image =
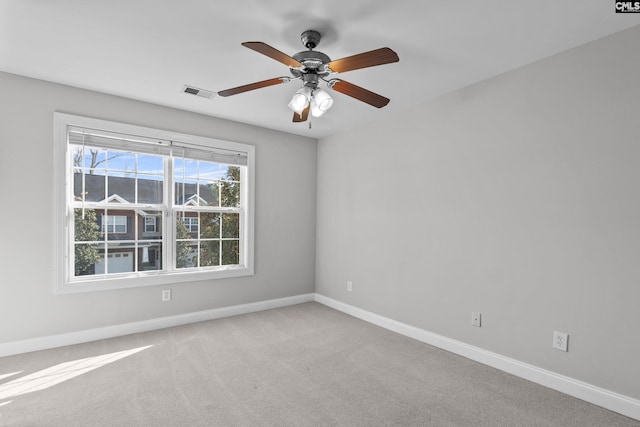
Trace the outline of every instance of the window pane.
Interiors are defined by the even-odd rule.
[[[126,202],[131,203],[135,203],[135,177],[113,176],[110,171],[107,182],[108,188],[108,201],[111,203],[121,203]]]
[[[82,194],[85,198],[85,201],[92,202],[102,201],[106,198],[105,190],[106,188],[105,183],[106,175],[99,175],[87,172],[83,174],[79,173],[74,173],[74,190],[75,200],[80,201],[82,200]]]
[[[194,241],[190,239],[189,229],[187,224],[185,224],[185,217],[181,216],[178,216],[175,223],[176,233],[175,259],[177,268],[184,268],[193,267],[194,263],[191,261],[193,257],[193,253],[197,253],[197,243],[194,249]]]
[[[219,206],[219,184],[217,181],[209,182],[205,182],[201,181],[199,187],[200,199],[199,197],[200,206],[212,206],[216,207]]]
[[[162,245],[158,242],[140,242],[138,249],[138,271],[162,270]]]
[[[83,181],[82,182],[83,174],[81,173],[74,172],[73,177],[73,200],[76,201],[82,201],[84,196]]]
[[[220,238],[220,213],[208,212],[200,212],[200,221],[201,225],[200,230],[200,238]]]
[[[177,238],[192,239],[197,239],[198,235],[199,225],[198,212],[179,212],[178,215],[177,234]],[[184,232],[184,237],[179,237],[183,234]]]
[[[86,173],[104,175],[105,173],[107,155],[107,151],[102,149],[96,148],[85,147],[83,159],[83,164],[85,172]]]
[[[233,213],[222,213],[222,238],[239,238],[239,214]]]
[[[197,266],[197,257],[198,259],[197,244],[193,241],[177,241],[176,244],[176,267],[180,269],[181,268],[191,268]]]
[[[81,173],[84,166],[84,149],[82,146],[74,145],[70,145],[71,161],[73,168],[74,173]]]
[[[73,167],[73,199],[76,201],[81,201],[83,198],[83,184],[82,180],[83,174],[83,160],[84,152],[82,147],[74,146],[70,146],[71,154],[71,160]]]
[[[110,172],[114,171],[125,172],[131,174],[135,174],[136,170],[136,159],[135,154],[129,152],[117,151],[109,151],[107,154],[107,167]]]
[[[236,166],[228,166],[227,168],[226,166],[225,178],[226,180],[235,181],[240,181],[240,168]]]
[[[100,258],[95,265],[95,270],[96,274],[114,274],[134,271],[134,243],[118,243],[116,244],[108,244],[106,254],[104,250],[100,251]]]
[[[235,265],[239,263],[239,240],[223,240],[222,243],[222,265]]]
[[[224,181],[220,183],[222,184],[221,193],[221,206],[226,207],[239,207],[240,203],[240,182]]]
[[[162,212],[158,211],[145,210],[139,214],[140,221],[138,226],[141,239],[148,240],[156,240],[162,239],[163,222],[162,221]]]
[[[198,206],[197,185],[197,180],[193,179],[184,179],[176,177],[175,182],[175,198],[174,203],[179,206],[181,205],[194,206]]]
[[[173,158],[173,164],[174,176],[176,177],[180,177],[183,175],[182,171],[183,167],[183,163],[182,158],[177,157],[179,158]]]
[[[116,233],[126,233],[127,231],[127,216],[111,216],[110,218],[112,221],[115,234]]]
[[[131,210],[109,209],[102,215],[101,222],[102,226],[101,230],[107,234],[107,240],[136,240],[136,234],[134,218],[136,218],[136,212]]]
[[[78,208],[74,210],[74,241],[79,242],[95,242],[103,240],[104,236],[101,231],[100,225],[98,221],[98,215],[95,210]]]
[[[215,266],[220,265],[220,242],[216,240],[212,241],[202,241],[200,245],[200,267],[209,266]]]
[[[101,260],[101,256],[104,252],[104,244],[75,244],[74,253],[74,276],[82,276],[100,274],[96,272],[96,264]]]
[[[137,157],[137,172],[140,173],[150,174],[160,176],[162,177],[164,174],[164,164],[163,157],[150,155],[138,154]]]
[[[203,161],[199,161],[199,178],[205,180],[218,180],[222,178],[224,172],[221,169],[221,165],[217,163]]]
[[[94,243],[76,243],[74,247],[74,276],[84,276],[97,274],[95,267],[96,263],[100,261],[100,254],[104,252],[104,244],[97,243],[105,237],[100,230],[100,226],[98,222],[98,215],[94,209],[74,209],[74,223],[73,227],[74,233],[74,241],[79,242],[96,242]]]
[[[163,177],[152,175],[140,174],[137,181],[138,189],[138,203],[159,204],[163,204]]]
[[[184,159],[177,157],[174,161],[174,176],[177,178],[188,177],[193,178],[197,178],[198,174],[198,161],[194,160]]]

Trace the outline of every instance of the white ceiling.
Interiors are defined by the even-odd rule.
[[[352,0],[283,1],[279,0],[236,0],[228,2],[207,0],[0,0],[0,70],[288,132],[318,138],[409,109],[426,100],[633,26],[640,24],[640,14],[615,14],[613,0],[484,0],[435,1],[415,0],[382,1]],[[390,98],[389,106],[378,109],[333,91],[334,106],[326,115],[313,121],[311,130],[306,122],[294,124],[287,103],[299,85],[298,80],[225,98],[206,99],[182,93],[184,84],[215,91],[290,74],[286,66],[240,45],[245,41],[262,41],[290,55],[303,50],[299,35],[305,29],[316,29],[324,35],[317,49],[336,59],[387,46],[398,53],[400,62],[340,74],[340,78]]]

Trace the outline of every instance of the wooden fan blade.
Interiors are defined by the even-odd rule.
[[[294,112],[293,118],[293,122],[295,123],[300,122],[305,122],[308,118],[308,117],[310,110],[310,106],[307,106],[302,112],[302,114],[297,114],[299,113]]]
[[[266,80],[245,85],[217,92],[219,96],[225,97],[257,89],[275,85],[283,83],[289,80],[285,78],[274,78],[272,79]]]
[[[393,50],[385,47],[344,58],[332,61],[328,65],[331,71],[336,72],[343,72],[385,64],[399,61],[399,57]]]
[[[352,97],[366,103],[378,108],[381,108],[387,105],[390,101],[389,99],[363,88],[345,81],[336,79],[330,82],[330,87],[336,91]]]
[[[264,55],[265,55],[290,67],[300,67],[303,65],[301,63],[288,55],[262,42],[243,42],[242,45]]]

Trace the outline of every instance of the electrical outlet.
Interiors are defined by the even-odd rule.
[[[553,343],[553,348],[561,351],[568,352],[568,341],[569,335],[566,333],[555,331],[554,330]]]
[[[353,285],[351,281],[347,281],[347,291],[351,292],[353,288]]]
[[[472,326],[481,327],[481,313],[476,312],[472,312],[471,322]]]
[[[167,290],[162,290],[162,300],[163,302],[170,301],[172,297],[171,289],[165,289]]]

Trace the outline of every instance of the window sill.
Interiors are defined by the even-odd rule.
[[[194,270],[175,272],[159,272],[155,274],[147,271],[141,274],[115,275],[109,277],[91,278],[83,279],[81,278],[70,281],[65,281],[62,286],[56,287],[54,294],[66,294],[139,287],[165,285],[169,285],[187,282],[241,277],[254,275],[253,270],[247,267],[241,266],[235,266],[217,270]]]

